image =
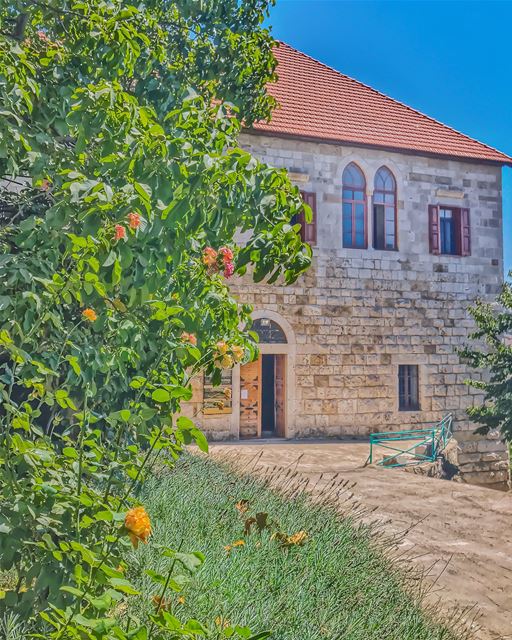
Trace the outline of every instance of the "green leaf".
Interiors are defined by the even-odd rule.
[[[112,283],[113,285],[117,285],[121,280],[122,273],[122,269],[120,261],[116,259],[114,263],[114,266],[112,274]]]
[[[151,199],[152,191],[150,187],[146,184],[135,182],[134,185],[135,190],[141,197],[144,201],[149,203]]]
[[[138,595],[139,593],[128,580],[121,578],[113,578],[115,577],[109,579],[109,583],[117,590],[128,595]]]
[[[103,510],[98,512],[94,515],[94,519],[98,521],[107,521],[105,522],[113,521],[114,517],[112,511]]]
[[[81,373],[81,369],[78,360],[79,359],[75,356],[68,356],[70,355],[66,356],[66,360],[68,361],[76,375],[80,375]]]
[[[169,401],[171,397],[169,393],[169,392],[164,389],[156,389],[152,394],[152,399],[156,402],[160,403],[164,403]]]
[[[2,311],[8,308],[11,304],[11,298],[8,296],[0,296],[0,311]]]
[[[117,257],[116,251],[111,250],[103,264],[104,267],[108,267],[112,265],[116,261]]]

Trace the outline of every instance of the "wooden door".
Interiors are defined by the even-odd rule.
[[[241,366],[240,369],[240,438],[260,437],[261,433],[261,355],[258,360]]]
[[[277,436],[285,437],[286,407],[286,355],[280,354],[275,356],[275,431]]]

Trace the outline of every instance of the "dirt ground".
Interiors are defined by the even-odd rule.
[[[212,455],[233,455],[239,460],[253,460],[262,451],[257,465],[293,468],[316,481],[320,474],[340,474],[343,478],[357,483],[352,491],[361,504],[376,510],[372,517],[382,523],[385,531],[394,534],[405,533],[399,544],[407,556],[429,572],[429,580],[433,588],[428,598],[438,600],[446,614],[457,608],[468,609],[465,620],[477,619],[473,624],[475,640],[512,640],[512,492],[501,492],[465,484],[420,476],[397,469],[363,466],[368,454],[368,445],[364,443],[270,443],[252,442],[231,444],[213,445],[210,450]],[[321,490],[322,481],[315,490]]]

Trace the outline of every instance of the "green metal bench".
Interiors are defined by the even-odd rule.
[[[452,428],[453,418],[452,414],[447,414],[440,422],[429,428],[391,432],[374,433],[370,435],[370,445],[369,464],[373,464],[374,458],[374,447],[379,447],[392,452],[376,463],[381,466],[398,467],[412,465],[435,461],[446,445],[452,434]],[[400,462],[395,459],[400,455],[411,456],[410,460]],[[418,453],[417,448],[424,447],[424,453]]]

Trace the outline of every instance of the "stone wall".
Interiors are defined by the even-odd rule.
[[[469,371],[456,353],[473,325],[466,308],[478,297],[488,298],[498,291],[502,278],[501,168],[494,166],[351,147],[244,134],[243,146],[264,162],[302,175],[300,189],[317,193],[317,240],[312,268],[292,287],[256,285],[248,280],[233,285],[233,291],[257,309],[271,311],[288,321],[295,333],[294,366],[288,381],[294,385],[295,399],[287,419],[287,437],[332,436],[368,436],[369,432],[413,428],[436,422],[447,412],[454,413],[461,468],[472,481],[497,485],[508,480],[506,450],[495,434],[484,440],[473,435],[474,426],[467,421],[465,410],[475,402],[476,392],[464,383]],[[372,239],[371,198],[375,173],[384,164],[396,175],[398,203],[398,251],[342,249],[342,171],[351,160],[357,163],[366,176],[368,204],[368,239]],[[470,208],[471,256],[436,256],[429,253],[428,204]],[[398,411],[398,366],[402,364],[419,365],[420,411]],[[203,427],[215,436],[216,427],[205,419]],[[230,435],[236,435],[236,415]]]

